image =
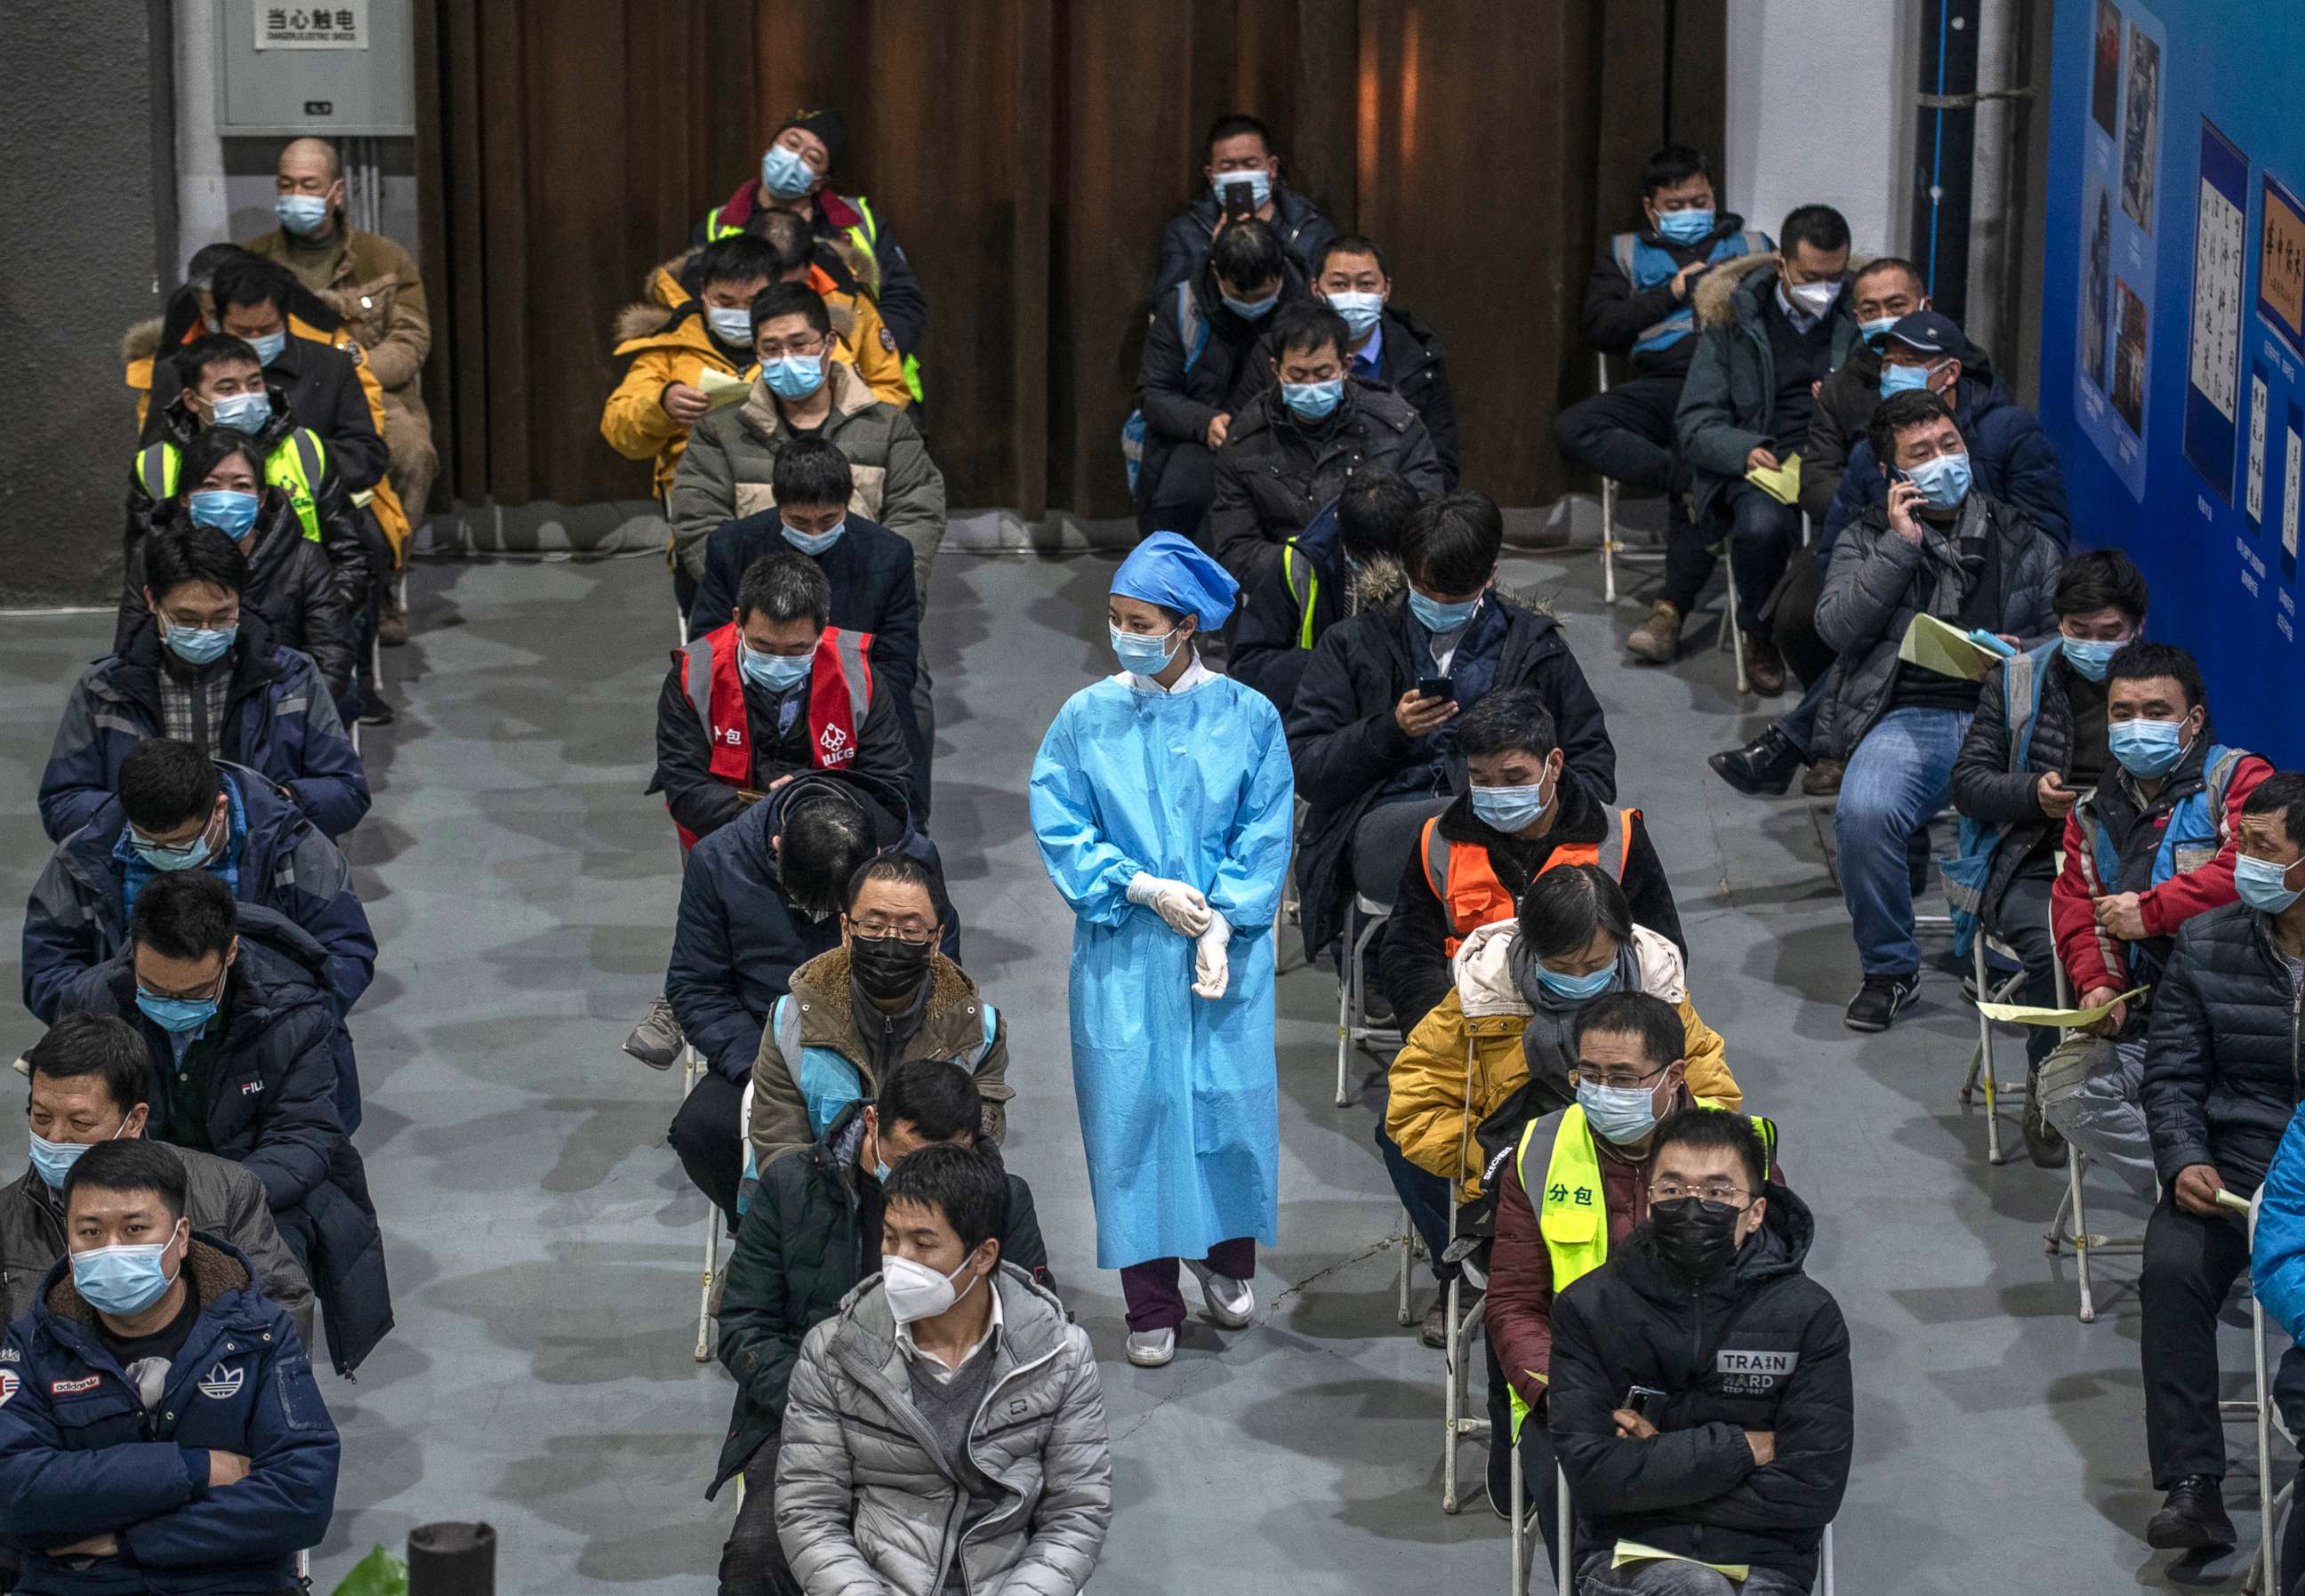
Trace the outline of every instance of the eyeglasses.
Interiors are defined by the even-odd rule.
[[[1578,1083],[1594,1087],[1626,1090],[1643,1086],[1654,1080],[1671,1066],[1670,1063],[1641,1074],[1634,1074],[1628,1066],[1599,1065],[1580,1061],[1573,1074]]]
[[[829,335],[821,335],[812,333],[781,342],[771,340],[759,343],[756,352],[765,361],[787,355],[805,355],[820,352],[829,342]]]
[[[1687,1185],[1677,1180],[1667,1178],[1653,1182],[1650,1187],[1651,1201],[1672,1201],[1693,1197],[1707,1204],[1742,1208],[1748,1194],[1742,1189],[1721,1181],[1705,1182],[1702,1186]]]
[[[875,918],[852,922],[855,936],[872,940],[895,939],[912,945],[927,944],[937,935],[935,926],[915,920],[888,921]]]

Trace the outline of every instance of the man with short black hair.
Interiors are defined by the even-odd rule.
[[[2230,1210],[2267,1184],[2258,1234],[2259,1286],[2284,1327],[2295,1321],[2296,1184],[2293,1159],[2272,1178],[2266,1173],[2287,1138],[2301,1099],[2297,1063],[2305,1044],[2305,773],[2281,771],[2259,782],[2241,808],[2233,873],[2240,901],[2193,916],[2177,930],[2157,989],[2145,1055],[2143,1101],[2162,1190],[2147,1228],[2139,1293],[2147,1447],[2154,1487],[2167,1494],[2146,1528],[2147,1544],[2159,1550],[2233,1547],[2237,1538],[2221,1499],[2226,1447],[2219,1405],[2218,1322],[2233,1284],[2251,1255],[2243,1216]],[[2291,1361],[2275,1388],[2286,1411],[2294,1411]]]
[[[243,922],[225,884],[206,871],[185,870],[158,876],[140,894],[124,950],[81,977],[63,998],[63,1012],[118,1018],[137,1029],[153,1076],[150,1131],[160,1141],[233,1159],[260,1181],[280,1231],[311,1279],[324,1307],[334,1363],[350,1373],[391,1328],[392,1314],[381,1241],[361,1159],[344,1126],[358,1117],[358,1082],[343,1074],[333,1048],[337,1019],[334,1002],[315,982],[320,951],[293,928],[254,908]]]
[[[1415,408],[1392,391],[1350,378],[1346,352],[1351,341],[1345,319],[1324,304],[1288,304],[1275,314],[1266,349],[1274,382],[1238,416],[1218,455],[1206,545],[1245,588],[1280,564],[1281,547],[1362,471],[1388,471],[1401,477],[1420,497],[1442,491],[1442,475],[1430,435]]]
[[[1838,1513],[1850,1471],[1854,1422],[1849,1332],[1833,1297],[1802,1271],[1816,1228],[1807,1207],[1768,1176],[1769,1152],[1750,1122],[1725,1109],[1686,1106],[1658,1122],[1651,1137],[1646,1221],[1551,1300],[1546,1398],[1550,1433],[1578,1522],[1599,1532],[1578,1556],[1576,1587],[1586,1596],[1801,1596],[1815,1583],[1821,1538]],[[1732,1584],[1721,1565],[1746,1569]]]
[[[25,1006],[44,1022],[55,1021],[63,992],[81,973],[115,955],[124,943],[138,895],[158,875],[177,870],[204,870],[224,880],[239,902],[274,910],[325,948],[327,987],[340,1014],[348,1014],[373,978],[376,940],[339,850],[266,780],[241,766],[219,765],[190,743],[152,737],[131,749],[121,763],[116,799],[57,846],[34,887],[24,917],[21,961]]]
[[[1950,796],[1953,767],[1981,695],[1978,679],[1901,660],[1901,643],[1924,617],[1961,634],[1988,636],[2001,653],[2028,648],[2055,630],[2052,597],[2062,551],[2020,512],[1972,487],[1966,440],[1941,397],[1912,391],[1883,401],[1871,426],[1882,474],[1896,471],[1884,506],[1870,507],[1836,542],[1816,616],[1817,632],[1840,655],[1820,716],[1820,751],[1847,762],[1834,814],[1837,867],[1858,952],[1864,982],[1843,1014],[1849,1029],[1884,1031],[1918,993],[1920,955],[1913,938],[1913,840]]]
[[[77,1161],[94,1146],[140,1138],[149,1116],[150,1075],[143,1044],[132,1026],[115,1018],[73,1014],[58,1021],[23,1057],[29,1084],[30,1167],[21,1178],[0,1191],[0,1320],[13,1324],[30,1310],[48,1269],[67,1251],[62,1186]],[[313,1295],[308,1278],[281,1239],[260,1182],[240,1164],[189,1148],[166,1148],[183,1167],[187,1216],[194,1230],[217,1235],[239,1250],[261,1277],[267,1297],[289,1312],[308,1347],[312,1335]]]
[[[658,705],[656,770],[648,791],[663,793],[685,848],[725,824],[749,804],[802,770],[838,769],[853,773],[892,815],[906,815],[911,761],[892,692],[874,679],[867,662],[873,638],[831,625],[831,588],[824,572],[810,556],[790,548],[757,558],[744,574],[729,621],[676,650]]]
[[[0,1405],[0,1508],[22,1561],[15,1589],[54,1596],[139,1591],[268,1592],[295,1588],[294,1555],[322,1541],[333,1515],[340,1445],[290,1313],[265,1297],[246,1259],[225,1241],[192,1231],[182,1162],[168,1150],[138,1140],[90,1148],[66,1176],[62,1189],[70,1254],[47,1270],[30,1315],[9,1329],[0,1351],[9,1399]]]
[[[1902,257],[1878,255],[1854,267],[1848,292],[1859,335],[1842,361],[1819,385],[1810,428],[1803,448],[1799,503],[1815,530],[1822,530],[1854,446],[1864,440],[1870,416],[1883,397],[1881,361],[1877,343],[1904,316],[1932,308],[1930,297],[1919,267]],[[1971,346],[1963,358],[1963,365],[1984,365],[1984,352]]]
[[[135,629],[121,649],[88,667],[69,697],[40,785],[38,804],[49,839],[60,843],[91,819],[115,791],[122,761],[137,743],[154,735],[175,738],[260,773],[332,839],[349,832],[370,805],[366,775],[317,666],[308,656],[276,644],[262,615],[241,602],[249,580],[247,558],[230,537],[211,526],[155,532],[145,543],[145,594],[154,624]]]
[[[1057,1297],[1003,1258],[1011,1191],[997,1161],[973,1149],[931,1145],[906,1154],[883,1182],[882,1270],[807,1334],[789,1377],[775,1480],[777,1529],[788,1566],[805,1592],[884,1589],[896,1596],[935,1596],[956,1589],[1074,1596],[1093,1575],[1112,1512],[1110,1442],[1096,1362],[1086,1332],[1069,1323]]]
[[[1316,514],[1305,529],[1283,543],[1280,565],[1246,590],[1235,624],[1227,673],[1265,694],[1286,717],[1314,649],[1331,626],[1401,590],[1399,541],[1419,501],[1414,488],[1391,472],[1365,471],[1351,477],[1332,504]]]
[[[1226,217],[1246,215],[1269,226],[1305,276],[1313,275],[1320,250],[1337,233],[1336,226],[1306,199],[1281,182],[1281,166],[1266,125],[1254,115],[1233,111],[1215,118],[1205,135],[1203,175],[1210,188],[1164,226],[1154,284],[1157,292],[1195,273]],[[1236,205],[1235,187],[1246,205]]]
[[[727,1269],[719,1316],[719,1356],[739,1387],[708,1498],[741,1471],[744,1498],[720,1561],[719,1596],[785,1596],[797,1591],[777,1539],[774,1482],[787,1384],[806,1332],[838,1312],[844,1296],[879,1269],[883,1213],[882,1183],[906,1157],[927,1146],[976,1147],[984,1104],[966,1071],[926,1057],[898,1065],[880,1085],[876,1100],[852,1102],[826,1127],[804,1157],[776,1160],[763,1171],[748,1203]],[[999,1257],[1047,1286],[1047,1259],[1029,1188],[1021,1177],[1009,1174],[1008,1218],[999,1240]]]
[[[1668,664],[1677,652],[1680,626],[1715,566],[1713,543],[1726,542],[1736,583],[1748,675],[1756,692],[1770,698],[1782,692],[1786,673],[1761,615],[1799,537],[1799,509],[1748,480],[1756,472],[1774,471],[1806,446],[1816,384],[1845,361],[1858,337],[1846,288],[1850,241],[1847,221],[1830,206],[1804,205],[1789,213],[1781,227],[1779,254],[1746,256],[1711,268],[1694,291],[1698,335],[1674,421],[1680,450],[1688,467],[1697,522],[1669,540],[1664,587],[1643,624],[1627,641],[1637,659]]]
[[[1459,748],[1453,720],[1493,690],[1523,685],[1536,690],[1558,728],[1567,769],[1603,802],[1615,796],[1614,754],[1602,710],[1554,619],[1501,595],[1494,586],[1502,539],[1501,517],[1493,503],[1477,493],[1461,492],[1421,503],[1404,531],[1399,555],[1406,590],[1330,629],[1312,652],[1286,724],[1297,793],[1308,806],[1297,857],[1302,924],[1308,953],[1318,954],[1338,936],[1349,892],[1386,893],[1398,883],[1424,821],[1448,803]]]
[[[1580,326],[1586,344],[1628,362],[1604,393],[1593,395],[1558,412],[1552,432],[1561,454],[1573,463],[1637,489],[1667,495],[1669,528],[1685,529],[1689,474],[1676,448],[1675,415],[1697,342],[1693,296],[1697,283],[1718,262],[1768,253],[1774,246],[1765,233],[1748,232],[1737,213],[1717,211],[1713,174],[1702,153],[1688,145],[1671,144],[1656,150],[1645,163],[1641,183],[1642,226],[1610,238],[1592,272],[1584,296]]]
[[[1129,435],[1141,430],[1141,456],[1131,472],[1131,488],[1143,533],[1170,530],[1205,545],[1203,529],[1215,490],[1215,458],[1245,404],[1269,379],[1269,363],[1258,346],[1277,305],[1304,298],[1300,270],[1271,227],[1253,218],[1222,225],[1197,269],[1156,293],[1152,302]]]

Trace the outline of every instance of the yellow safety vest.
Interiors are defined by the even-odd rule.
[[[302,524],[304,538],[314,542],[321,541],[315,491],[326,471],[325,446],[311,430],[297,427],[280,441],[266,459],[264,477],[267,485],[280,488],[289,498]],[[139,451],[134,471],[139,487],[156,502],[174,497],[182,453],[174,442],[162,441]]]
[[[1552,1290],[1556,1297],[1577,1279],[1604,1264],[1609,1251],[1608,1227],[1598,1151],[1581,1105],[1572,1105],[1562,1112],[1541,1189],[1530,1187],[1526,1176],[1526,1155],[1540,1120],[1532,1120],[1524,1132],[1516,1156],[1516,1172],[1537,1209],[1540,1227],[1551,1263]],[[1776,1138],[1774,1125],[1764,1116],[1752,1116],[1751,1122],[1763,1144],[1765,1164],[1773,1166]],[[1511,1392],[1512,1431],[1516,1442],[1527,1406],[1517,1391]],[[1719,1099],[1697,1097],[1696,1106],[1718,1108],[1724,1106]]]

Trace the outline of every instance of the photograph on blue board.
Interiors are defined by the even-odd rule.
[[[2142,435],[2146,386],[2146,365],[2148,344],[2146,302],[2123,281],[2117,281],[2120,318],[2114,348],[2114,372],[2110,400],[2114,410],[2132,433]]]
[[[2108,137],[2117,137],[2118,86],[2122,25],[2121,13],[2112,0],[2098,0],[2096,19],[2096,36],[2091,101],[2091,116]]]
[[[2095,219],[2084,266],[2080,298],[2082,365],[2089,382],[2101,392],[2106,387],[2107,333],[2109,305],[2108,287],[2111,280],[2111,215],[2109,196],[2092,176],[2090,185]]]
[[[2133,22],[2130,29],[2130,62],[2122,149],[2121,194],[2122,208],[2141,230],[2150,234],[2156,191],[2157,140],[2160,127],[2159,89],[2160,45]]]

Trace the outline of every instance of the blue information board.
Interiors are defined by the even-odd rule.
[[[2305,4],[2251,4],[2216,0],[2056,0],[2043,292],[2041,417],[2062,455],[2078,544],[2124,547],[2140,565],[2153,588],[2148,634],[2190,648],[2202,661],[2221,740],[2263,752],[2283,768],[2305,768],[2305,650],[2299,648],[2301,475],[2305,475],[2305,123],[2290,97],[2305,68]]]

